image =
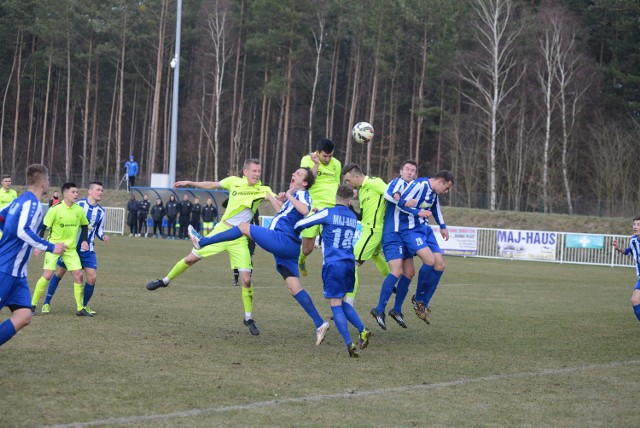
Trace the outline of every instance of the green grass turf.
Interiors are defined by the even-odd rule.
[[[199,262],[165,289],[149,292],[143,286],[150,280],[164,276],[177,260],[190,252],[190,242],[115,237],[108,244],[98,243],[99,277],[91,307],[99,312],[93,319],[76,317],[70,275],[61,282],[49,315],[36,314],[31,324],[0,349],[0,426],[32,426],[76,424],[119,426],[340,426],[509,425],[635,426],[640,419],[636,400],[640,389],[640,325],[632,313],[629,298],[635,279],[634,269],[447,257],[447,270],[432,303],[432,325],[426,325],[414,315],[409,300],[403,310],[410,328],[403,329],[387,316],[388,330],[382,332],[368,312],[376,304],[381,278],[372,262],[361,268],[361,286],[355,307],[374,335],[359,359],[351,359],[333,324],[324,343],[316,348],[313,324],[288,292],[274,269],[272,257],[258,248],[254,261],[255,301],[254,316],[263,333],[252,337],[244,325],[240,288],[231,286],[233,277],[225,254]],[[330,317],[329,304],[322,298],[320,250],[308,257],[309,276],[301,279],[324,317]],[[32,258],[29,277],[32,287],[41,273],[42,256]],[[0,318],[10,315],[6,308]],[[407,301],[415,288],[414,280]]]

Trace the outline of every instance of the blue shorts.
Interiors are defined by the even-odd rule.
[[[387,262],[398,259],[409,259],[413,257],[413,254],[408,251],[407,248],[401,238],[401,234],[398,232],[391,232],[383,235],[382,240],[382,250],[384,254],[385,258]]]
[[[640,277],[639,277],[635,287],[634,290],[640,290]]]
[[[31,308],[31,295],[26,277],[15,277],[11,275],[3,273],[0,273],[0,309],[6,306],[14,309],[21,308]]]
[[[322,271],[322,275],[324,295],[325,299],[338,298],[342,299],[348,293],[354,291],[355,277],[355,262],[351,260],[341,260],[333,262],[329,265],[324,264]]]
[[[97,270],[98,265],[97,264],[97,259],[95,251],[79,251],[78,254],[80,258],[82,268],[88,268],[92,269]],[[59,266],[66,269],[66,266],[62,260],[62,258],[59,258],[57,264]]]
[[[296,241],[289,236],[283,233],[255,225],[250,225],[250,233],[253,240],[262,248],[273,255],[276,263],[276,269],[284,279],[292,275],[299,278],[298,261],[301,241]]]
[[[430,226],[426,224],[422,226],[426,239],[426,246],[434,253],[442,253],[442,251],[438,244],[436,236],[433,230]]]

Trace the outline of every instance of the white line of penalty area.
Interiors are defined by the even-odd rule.
[[[160,414],[122,417],[49,426],[53,428],[74,428],[116,424],[127,424],[157,420],[168,420],[176,418],[192,417],[210,413],[218,413],[230,411],[247,410],[292,404],[314,402],[345,398],[351,398],[411,392],[422,390],[430,390],[447,388],[455,386],[522,378],[552,376],[600,370],[619,367],[640,365],[640,360],[632,360],[628,361],[615,362],[557,369],[546,369],[535,371],[492,375],[473,378],[465,378],[449,381],[425,384],[412,385],[363,391],[356,390],[331,394],[326,394],[278,399],[237,405],[215,407]]]

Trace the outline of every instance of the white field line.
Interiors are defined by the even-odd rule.
[[[414,391],[441,389],[456,386],[523,378],[553,376],[592,371],[635,365],[640,365],[640,360],[631,360],[629,361],[616,362],[558,369],[546,369],[535,371],[492,375],[474,378],[464,378],[450,381],[361,391],[356,390],[337,393],[287,398],[236,405],[216,407],[160,414],[123,417],[89,421],[49,426],[53,428],[82,427],[116,424],[127,424],[157,420],[168,420],[176,418],[192,417],[210,413],[220,413],[230,411],[238,411],[300,403],[318,402],[328,400],[359,397],[365,397],[377,395],[395,395],[399,393],[416,392]]]

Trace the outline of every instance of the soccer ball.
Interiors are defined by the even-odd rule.
[[[353,127],[352,132],[352,136],[354,140],[358,143],[363,144],[369,142],[373,138],[374,134],[374,129],[370,123],[366,122],[359,122]]]

